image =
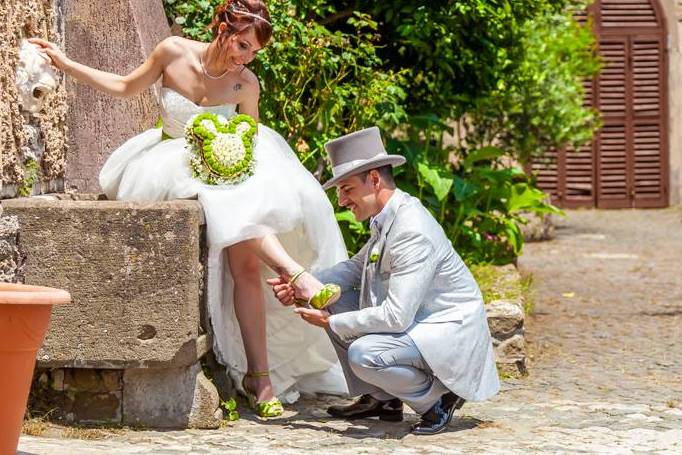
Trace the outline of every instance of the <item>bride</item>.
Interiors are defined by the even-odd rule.
[[[161,79],[160,105],[163,127],[146,131],[132,138],[112,153],[100,172],[100,184],[109,199],[148,201],[197,197],[205,213],[208,243],[208,304],[216,355],[262,417],[275,417],[284,411],[278,396],[295,399],[298,391],[336,393],[347,393],[346,383],[326,334],[300,320],[279,304],[270,292],[265,292],[263,263],[283,277],[293,281],[298,297],[305,299],[321,296],[327,289],[309,273],[300,271],[326,268],[346,258],[346,250],[329,201],[316,180],[300,163],[283,138],[264,125],[259,125],[254,154],[256,166],[252,176],[238,185],[224,186],[207,185],[192,177],[184,133],[185,124],[196,114],[209,112],[229,118],[238,112],[258,119],[259,81],[246,66],[269,41],[273,33],[269,13],[262,0],[227,0],[215,10],[211,29],[215,38],[208,44],[178,37],[168,38],[161,42],[142,65],[126,76],[101,71],[70,60],[55,44],[39,39],[30,40],[52,59],[53,64],[68,75],[112,96],[127,97],[136,95]]]

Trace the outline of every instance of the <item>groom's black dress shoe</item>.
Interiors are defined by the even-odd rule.
[[[420,422],[412,426],[411,433],[418,435],[430,435],[439,433],[445,429],[451,420],[455,410],[460,409],[466,401],[452,392],[448,392],[440,398],[438,402],[422,416]]]
[[[380,420],[398,422],[403,420],[403,408],[402,401],[398,399],[394,399],[386,401],[380,401],[374,398],[370,395],[363,395],[353,403],[345,406],[337,405],[331,406],[327,409],[327,413],[334,417],[348,419],[355,419],[373,417],[379,417]]]

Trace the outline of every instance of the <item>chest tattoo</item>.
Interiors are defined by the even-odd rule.
[[[242,84],[240,83],[238,83],[234,85],[233,89],[234,91],[238,91],[241,90],[242,86]]]

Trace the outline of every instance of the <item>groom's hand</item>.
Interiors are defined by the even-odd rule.
[[[288,281],[281,277],[276,278],[268,279],[266,281],[272,288],[275,296],[282,304],[287,306],[292,305],[295,301],[294,289],[288,282]]]
[[[325,328],[329,327],[329,319],[330,313],[326,311],[309,308],[298,307],[300,308],[295,308],[295,312],[300,315],[302,319],[311,324],[320,327]]]

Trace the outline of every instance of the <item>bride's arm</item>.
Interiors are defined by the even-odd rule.
[[[55,44],[39,38],[32,38],[28,40],[39,46],[40,50],[48,55],[52,60],[53,65],[76,79],[110,95],[120,97],[127,97],[135,95],[146,89],[156,82],[161,76],[165,67],[172,56],[175,46],[174,37],[166,39],[159,43],[145,62],[130,73],[124,76],[95,69],[69,59]]]

